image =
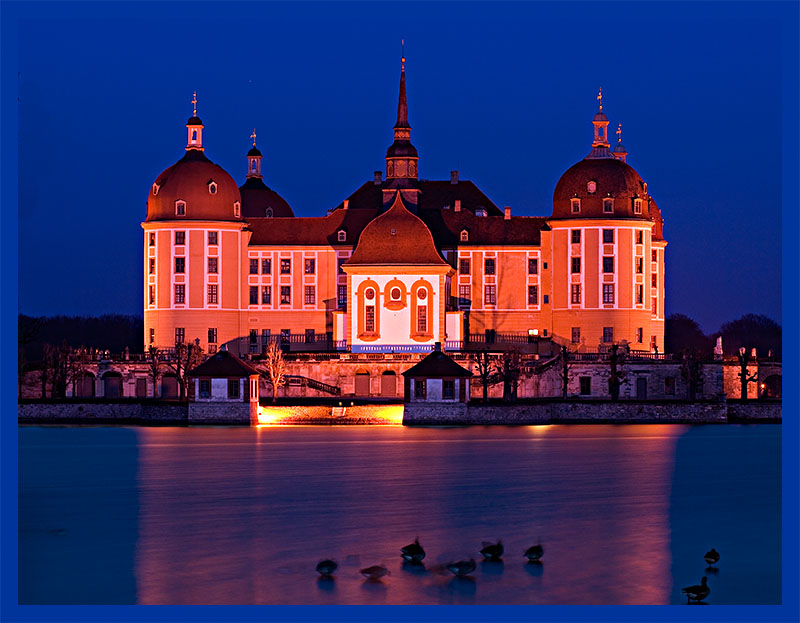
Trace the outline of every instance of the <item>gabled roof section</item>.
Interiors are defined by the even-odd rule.
[[[421,378],[472,377],[472,373],[468,370],[458,364],[446,354],[440,350],[435,350],[414,366],[402,373],[404,377]]]
[[[539,246],[541,242],[541,230],[549,230],[546,217],[537,217],[519,216],[506,219],[502,216],[493,216],[479,217],[470,212],[448,210],[420,212],[420,216],[431,232],[438,247],[491,246]],[[461,241],[460,234],[465,228],[468,232],[468,241]]]
[[[448,266],[439,254],[430,231],[422,220],[410,212],[405,206],[399,190],[390,209],[373,220],[364,228],[355,251],[345,265],[425,265]]]
[[[252,235],[249,244],[253,246],[283,245],[288,246],[343,246],[354,246],[364,228],[378,213],[378,209],[349,210],[337,210],[324,217],[257,218],[247,218]],[[341,228],[347,232],[346,242],[338,242],[338,232]]]
[[[257,370],[234,355],[230,351],[222,350],[212,356],[189,372],[189,376],[196,377],[229,378],[235,377],[236,378],[247,377],[260,374]]]

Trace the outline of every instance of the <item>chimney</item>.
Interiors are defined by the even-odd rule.
[[[382,182],[382,172],[380,171],[374,171],[374,184],[379,186]]]
[[[343,203],[343,207],[345,211],[346,210],[349,208],[349,199],[345,199]]]
[[[458,170],[454,170],[450,172],[451,177],[450,182],[452,184],[457,184],[459,180],[459,174]]]
[[[441,352],[442,348],[442,344],[440,341],[436,341],[438,342],[435,342],[434,349],[435,352]]]
[[[456,199],[455,202],[454,211],[456,212],[460,212],[461,210],[461,201],[460,199]]]
[[[510,220],[511,218],[511,207],[506,206],[504,209],[504,220]]]

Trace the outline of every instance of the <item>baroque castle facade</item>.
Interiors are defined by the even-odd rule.
[[[264,183],[257,144],[247,153],[247,177],[240,187],[226,171],[206,158],[203,136],[204,126],[196,111],[188,121],[186,155],[156,178],[149,191],[144,231],[144,347],[170,348],[177,342],[199,342],[206,352],[216,352],[223,344],[238,354],[261,353],[270,340],[280,339],[291,350],[379,353],[430,352],[438,341],[455,351],[476,343],[549,343],[588,353],[620,343],[634,350],[663,350],[665,251],[661,214],[642,177],[629,165],[620,139],[612,150],[600,94],[591,152],[562,175],[555,187],[551,216],[517,216],[501,209],[474,184],[452,172],[449,180],[431,181],[418,178],[418,153],[410,138],[403,58],[394,141],[387,150],[385,177],[379,172],[324,216],[298,218],[284,199]]]

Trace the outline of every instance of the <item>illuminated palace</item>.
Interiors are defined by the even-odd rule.
[[[263,182],[260,153],[255,142],[247,155],[247,176],[242,186],[205,155],[204,125],[195,112],[187,123],[186,155],[155,178],[149,193],[144,231],[144,307],[145,347],[171,348],[177,342],[198,340],[206,352],[215,352],[224,344],[239,354],[260,353],[271,339],[280,339],[290,351],[330,350],[357,353],[429,352],[437,341],[453,352],[470,344],[528,343],[565,345],[583,353],[625,343],[633,350],[663,350],[665,249],[660,212],[641,177],[628,163],[620,138],[612,150],[600,94],[590,153],[566,171],[555,186],[551,216],[512,216],[510,208],[501,209],[472,182],[459,179],[458,171],[442,182],[419,179],[419,155],[410,138],[403,58],[394,141],[386,152],[385,179],[381,171],[323,216],[297,218],[286,201]]]

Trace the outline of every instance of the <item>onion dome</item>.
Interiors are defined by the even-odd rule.
[[[261,167],[262,154],[256,146],[256,133],[254,128],[251,137],[253,143],[252,148],[247,152],[248,170],[245,184],[240,187],[243,216],[247,218],[293,217],[294,213],[289,205],[282,197],[263,182]]]
[[[262,157],[262,154],[259,149],[255,147],[255,145],[248,151],[247,156],[250,157]]]
[[[431,232],[421,219],[409,211],[405,206],[398,190],[391,208],[371,221],[362,231],[354,253],[344,265],[425,265],[448,266],[437,251]]]

